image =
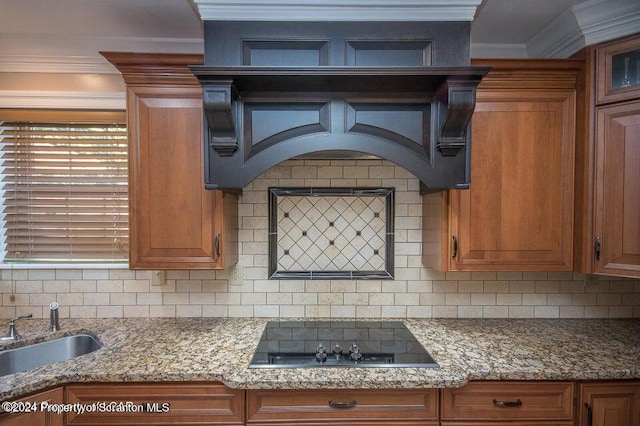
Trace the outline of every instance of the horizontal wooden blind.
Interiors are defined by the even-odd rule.
[[[111,122],[102,120],[77,122],[53,120],[49,121],[0,121],[0,158],[2,199],[4,262],[70,263],[125,261],[128,256],[127,140],[125,122]]]

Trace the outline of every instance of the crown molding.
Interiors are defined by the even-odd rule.
[[[81,56],[45,55],[0,55],[0,72],[24,72],[47,73],[99,74],[113,74],[117,73],[115,69],[107,63],[101,57]]]
[[[48,108],[63,109],[90,109],[113,110],[124,110],[126,106],[125,92],[85,92],[63,91],[38,91],[16,90],[0,90],[0,104],[5,108],[21,108],[44,109]]]
[[[640,31],[640,2],[636,0],[593,0],[590,2],[574,6],[574,10],[585,39],[585,45],[591,45],[611,40],[636,33]]]
[[[527,44],[528,57],[547,57],[564,58],[569,57],[584,47],[636,33],[640,27],[640,3],[636,0],[593,0],[575,6],[567,10],[534,36]]]
[[[201,53],[205,50],[203,38],[194,39],[188,38],[115,37],[88,37],[45,35],[30,35],[26,36],[14,34],[4,35],[0,41],[0,72],[68,73],[73,74],[119,74],[116,68],[96,52],[103,51],[133,51],[153,53]],[[42,40],[45,36],[48,42],[43,46]],[[68,51],[74,51],[74,56],[68,55]]]
[[[483,0],[400,0],[396,1],[378,0],[296,0],[192,0],[202,20],[247,21],[473,21],[477,8]]]

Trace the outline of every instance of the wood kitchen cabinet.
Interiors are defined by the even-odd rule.
[[[326,424],[347,426],[358,425],[438,425],[438,390],[434,389],[351,390],[247,390],[247,425],[256,425],[273,426],[286,424],[307,425],[317,425]]]
[[[5,413],[0,408],[0,426],[29,426],[33,425],[64,426],[64,414],[62,414],[47,410],[42,404],[44,403],[55,404],[59,404],[63,403],[64,392],[62,388],[57,388],[42,392],[23,398],[16,400],[15,402],[24,404],[20,409],[21,412]]]
[[[611,41],[588,48],[583,52],[587,66],[583,78],[585,90],[584,95],[580,101],[582,117],[579,128],[582,143],[577,145],[577,163],[581,172],[577,175],[576,254],[575,270],[580,272],[640,278],[640,98],[640,34],[622,39]]]
[[[574,406],[573,401],[575,384],[568,382],[534,382],[501,381],[497,382],[472,382],[461,388],[441,389],[441,426],[492,426],[496,425],[525,426],[574,426]]]
[[[102,54],[121,71],[127,87],[127,107],[129,142],[130,261],[130,269],[222,269],[237,262],[237,195],[204,189],[202,88],[187,66],[202,63],[202,55],[171,55],[116,53]]]
[[[444,224],[442,229],[438,229],[441,254],[435,259],[425,256],[424,263],[444,270],[477,271],[489,270],[544,271],[572,270],[575,123],[576,105],[576,80],[583,66],[582,60],[475,60],[471,64],[494,67],[478,86],[476,105],[472,120],[471,184],[469,190],[454,190],[444,194],[442,202]],[[426,226],[424,241],[433,241],[432,229]],[[426,195],[424,202],[433,201],[433,195]]]
[[[125,384],[96,384],[67,386],[65,392],[66,404],[79,404],[106,403],[107,410],[81,414],[73,413],[67,414],[67,425],[111,425],[115,424],[138,425],[244,425],[244,403],[245,391],[232,389],[217,383],[198,384],[192,383],[129,383]],[[118,411],[116,409],[120,403],[129,409]]]
[[[600,107],[596,110],[595,186],[594,209],[594,228],[595,240],[593,272],[597,274],[631,276],[640,276],[640,101]]]
[[[640,425],[640,382],[592,382],[579,384],[579,393],[580,397],[577,426],[633,426]]]

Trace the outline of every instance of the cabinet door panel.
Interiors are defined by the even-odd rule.
[[[451,199],[451,231],[458,239],[458,251],[451,267],[458,270],[570,270],[572,261],[573,186],[574,91],[534,92],[480,92],[472,123],[472,162],[470,191],[453,191]]]
[[[64,426],[64,414],[48,411],[40,405],[45,402],[52,404],[63,404],[63,388],[57,388],[17,400],[16,402],[23,402],[28,403],[29,412],[11,413],[5,413],[0,408],[0,426],[30,426],[34,425],[55,426]]]
[[[591,426],[631,426],[640,424],[640,384],[637,382],[626,383],[618,382],[606,382],[602,383],[596,383],[580,384],[580,390],[581,400],[580,415],[578,421],[579,426],[585,426],[589,425],[589,410],[591,410],[592,420]]]
[[[599,259],[597,253],[594,265],[594,273],[634,276],[640,276],[640,103],[629,103],[597,109],[596,150],[595,234],[600,240],[601,247]]]
[[[204,189],[204,176],[202,154],[202,104],[200,91],[194,89],[142,88],[129,91],[130,157],[131,253],[131,268],[169,268],[175,265],[184,269],[191,267],[215,267],[213,216],[215,197],[220,195]]]

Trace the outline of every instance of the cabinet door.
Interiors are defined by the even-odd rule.
[[[595,228],[594,273],[640,277],[640,101],[607,107],[598,108],[596,112],[596,162],[595,185]]]
[[[579,413],[578,426],[635,426],[640,425],[640,383],[636,382],[626,383],[605,383],[590,383],[580,385],[580,389],[581,401]]]
[[[640,38],[637,34],[627,38],[610,41],[599,45],[596,50],[596,71],[597,75],[596,82],[596,104],[601,104],[628,100],[640,97]]]
[[[202,137],[202,107],[201,90],[196,88],[148,87],[129,87],[128,98],[130,172],[129,185],[130,207],[130,267],[145,269],[169,269],[220,268],[224,266],[223,257],[227,235],[223,233],[223,211],[234,195],[204,189],[204,179]]]
[[[451,192],[449,250],[450,270],[572,270],[574,144],[575,120],[575,96],[573,90],[479,90],[472,122],[472,161],[470,190]]]
[[[244,425],[244,391],[231,389],[221,384],[210,383],[206,384],[163,384],[157,383],[149,384],[124,384],[71,385],[66,388],[66,400],[68,404],[77,404],[89,405],[96,403],[105,408],[90,412],[68,414],[67,425],[111,425],[115,424],[140,425]]]
[[[57,388],[17,400],[16,402],[25,404],[20,407],[20,412],[8,413],[4,413],[0,409],[0,426],[29,426],[33,425],[54,426],[64,426],[64,415],[47,410],[43,403],[54,404],[63,404],[63,388]]]

